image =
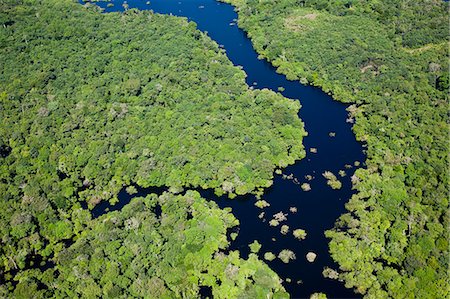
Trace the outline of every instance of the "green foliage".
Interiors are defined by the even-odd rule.
[[[127,188],[125,189],[128,194],[131,195],[136,194],[138,192],[135,186],[127,186],[129,187],[125,187]]]
[[[280,230],[281,234],[286,235],[289,231],[289,226],[287,225],[282,225]]]
[[[261,209],[265,208],[266,207],[270,206],[270,205],[267,201],[263,200],[259,200],[255,202],[255,206]]]
[[[275,259],[276,258],[276,254],[275,256],[272,252],[268,252],[264,253],[264,259],[268,261],[271,261]]]
[[[449,225],[448,202],[448,135],[448,3],[444,1],[368,1],[364,0],[346,1],[313,0],[309,1],[286,0],[270,1],[226,0],[236,6],[239,13],[239,25],[247,31],[261,57],[266,58],[290,79],[313,84],[333,94],[336,100],[355,104],[349,107],[349,117],[357,121],[353,128],[358,140],[367,143],[367,169],[359,169],[351,179],[358,192],[347,205],[349,212],[340,218],[335,229],[326,233],[331,239],[330,250],[334,259],[339,263],[347,287],[352,287],[369,298],[445,298],[449,296],[448,267],[448,229]]]
[[[298,239],[299,240],[304,240],[306,238],[307,234],[305,230],[301,229],[296,229],[292,231],[294,232],[293,233],[294,237]]]
[[[149,294],[157,298],[196,296],[199,285],[213,286],[214,297],[265,297],[272,293],[283,294],[275,275],[253,255],[244,263],[235,252],[223,257],[219,251],[228,245],[223,230],[236,220],[192,194],[183,199],[194,198],[193,205],[205,205],[204,216],[195,215],[188,221],[174,211],[182,212],[176,207],[163,212],[164,218],[141,214],[127,217],[119,211],[95,221],[81,203],[87,203],[90,209],[105,199],[117,203],[117,194],[124,186],[167,186],[174,192],[187,187],[214,188],[217,193],[244,194],[272,185],[273,169],[287,166],[305,155],[301,142],[305,132],[297,114],[300,104],[268,90],[251,91],[245,83],[245,73],[232,65],[218,45],[185,19],[132,10],[123,13],[102,14],[92,5],[82,6],[70,0],[0,0],[0,118],[2,122],[0,129],[0,217],[1,221],[0,272],[0,297],[28,298],[33,297],[108,297],[127,296],[144,297]],[[150,205],[138,199],[133,207],[148,211]],[[165,210],[171,203],[161,202],[172,198],[167,195],[156,200]],[[125,189],[131,195],[137,191],[134,187]],[[184,247],[175,240],[187,240]],[[250,276],[256,287],[248,286]]]
[[[198,298],[198,285],[211,286],[215,298],[235,298],[244,296],[248,293],[256,293],[271,297],[277,291],[282,289],[275,276],[267,266],[253,256],[246,260],[239,259],[239,253],[234,251],[227,255],[219,252],[227,247],[226,231],[238,223],[231,213],[219,209],[216,204],[202,199],[197,192],[188,191],[185,196],[176,196],[166,192],[162,196],[150,195],[145,198],[136,198],[121,211],[112,212],[90,222],[87,228],[72,246],[62,251],[56,258],[58,274],[53,284],[56,297],[110,297],[118,293],[121,297],[178,298]],[[160,206],[162,213],[158,218],[154,211],[156,206]],[[188,214],[193,215],[189,220]]]
[[[342,184],[333,173],[329,171],[325,171],[322,175],[327,179],[327,185],[328,185],[333,189],[340,189],[342,186]]]
[[[281,260],[285,263],[289,263],[290,260],[295,260],[296,258],[295,253],[292,251],[288,249],[284,249],[279,253],[278,258]]]
[[[257,240],[254,240],[250,245],[249,243],[250,251],[253,253],[258,253],[260,250],[262,246]]]
[[[311,185],[308,183],[302,183],[301,187],[303,191],[310,191],[311,189]]]
[[[272,226],[278,226],[279,225],[279,221],[275,220],[276,219],[272,219],[269,221],[269,225]]]
[[[322,293],[313,293],[310,297],[310,299],[327,299],[327,298],[326,294]]]

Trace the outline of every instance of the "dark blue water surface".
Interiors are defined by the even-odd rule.
[[[236,26],[237,15],[232,6],[212,0],[152,0],[149,6],[142,0],[128,0],[129,8],[150,9],[157,13],[183,16],[197,23],[199,29],[207,33],[211,38],[224,47],[229,58],[235,65],[240,65],[247,74],[247,83],[256,88],[268,88],[276,92],[280,86],[285,89],[282,93],[285,97],[300,100],[302,107],[299,114],[309,135],[303,140],[307,153],[306,158],[282,171],[288,175],[292,173],[300,182],[306,182],[305,175],[316,177],[310,182],[312,190],[306,193],[291,180],[284,179],[276,174],[273,186],[265,191],[263,198],[272,205],[265,209],[265,221],[257,217],[262,210],[254,206],[254,197],[247,196],[232,200],[224,197],[218,198],[210,191],[201,191],[205,198],[215,200],[220,207],[232,207],[233,213],[240,221],[239,236],[231,245],[231,249],[238,249],[244,258],[248,256],[249,251],[248,244],[257,239],[262,245],[259,257],[263,258],[264,252],[270,251],[277,255],[283,249],[292,249],[298,258],[286,265],[278,259],[267,263],[283,279],[289,278],[293,281],[282,283],[293,298],[308,298],[313,292],[323,292],[330,298],[353,298],[358,296],[353,291],[345,288],[343,283],[322,277],[322,271],[325,266],[337,269],[328,252],[328,241],[324,235],[324,231],[332,228],[337,218],[345,212],[344,205],[353,193],[350,180],[355,168],[345,169],[347,175],[339,180],[344,184],[341,190],[332,190],[327,184],[321,173],[328,170],[337,175],[339,170],[344,170],[344,165],[365,160],[362,145],[356,141],[350,125],[346,122],[347,114],[345,105],[335,101],[320,89],[288,80],[282,75],[276,73],[274,68],[266,61],[258,60],[258,56],[246,34]],[[273,214],[281,211],[288,214],[288,220],[282,223],[290,226],[290,232],[286,235],[280,234],[280,227],[271,227],[268,223]],[[307,231],[307,239],[300,241],[295,239],[292,234],[292,229],[301,228]],[[113,7],[106,8],[106,3],[100,3],[106,12],[121,11],[123,1],[116,0]],[[305,257],[310,250],[318,255],[314,263],[309,263]],[[119,196],[122,206],[129,201],[129,196],[123,191]],[[298,213],[289,212],[290,207],[297,207]],[[317,148],[317,153],[309,153],[311,147]],[[329,132],[336,132],[335,137],[330,137]]]

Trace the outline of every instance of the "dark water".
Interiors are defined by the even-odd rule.
[[[337,265],[331,259],[328,253],[328,241],[324,235],[324,231],[333,227],[335,220],[345,212],[344,205],[352,195],[350,178],[356,168],[346,169],[347,176],[340,179],[344,186],[339,190],[332,190],[327,184],[321,173],[328,170],[337,175],[339,170],[344,170],[344,165],[365,160],[362,145],[356,141],[350,125],[346,121],[347,115],[346,106],[335,101],[319,89],[287,80],[285,76],[277,74],[269,63],[257,59],[257,55],[245,33],[236,26],[237,15],[232,6],[211,0],[152,0],[149,6],[142,0],[128,0],[129,8],[150,9],[158,13],[183,16],[197,23],[199,29],[207,33],[211,38],[224,47],[230,60],[236,65],[242,66],[247,75],[247,83],[257,88],[267,88],[277,91],[279,86],[285,89],[282,93],[286,97],[300,100],[302,106],[299,116],[304,122],[309,135],[304,140],[307,157],[284,170],[285,175],[293,174],[300,182],[306,182],[305,175],[311,175],[315,177],[310,183],[312,190],[305,192],[290,180],[284,180],[280,175],[276,175],[273,186],[266,191],[263,197],[271,206],[264,209],[266,221],[257,218],[261,210],[253,205],[255,201],[251,195],[232,200],[223,197],[218,199],[211,191],[202,191],[202,196],[216,201],[220,207],[232,207],[233,213],[240,221],[239,237],[232,244],[232,249],[239,249],[244,258],[249,254],[248,244],[257,239],[262,245],[260,253],[261,259],[265,251],[270,251],[277,255],[283,249],[292,249],[298,258],[286,265],[278,259],[266,263],[284,279],[290,278],[292,283],[284,282],[284,286],[293,298],[308,298],[313,292],[323,292],[330,298],[353,298],[358,296],[353,291],[345,288],[343,283],[322,277],[322,271],[325,266],[337,269]],[[286,235],[280,234],[280,227],[270,227],[268,223],[273,214],[281,211],[288,214],[288,220],[280,224],[289,224],[290,232]],[[298,227],[307,231],[307,238],[302,241],[295,240],[291,232]],[[116,0],[114,7],[106,8],[106,3],[99,3],[107,12],[123,10],[122,1]],[[123,191],[119,196],[120,200],[119,206],[109,208],[118,209],[128,202],[131,198]],[[317,256],[315,263],[309,263],[304,256],[310,251],[316,252]],[[289,212],[290,207],[297,207],[298,213]],[[317,154],[308,152],[311,147],[317,148]],[[335,137],[330,137],[329,132],[336,132]],[[95,214],[102,213],[99,207]]]
[[[160,187],[140,188],[139,186],[135,186],[137,190],[137,192],[131,195],[127,193],[125,189],[121,190],[118,195],[119,201],[113,205],[108,201],[102,201],[92,209],[91,213],[93,218],[96,218],[106,213],[106,212],[110,212],[120,210],[127,204],[131,201],[132,198],[137,197],[144,197],[149,194],[153,193],[159,195],[168,190],[168,188],[164,187]],[[87,208],[87,205],[84,205],[84,208]]]
[[[5,145],[1,145],[0,148],[0,156],[1,158],[5,158],[10,154],[12,149],[9,147]]]

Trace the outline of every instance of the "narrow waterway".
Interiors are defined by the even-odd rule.
[[[255,200],[253,196],[246,196],[232,200],[223,197],[219,198],[210,191],[200,191],[204,197],[216,201],[220,207],[232,207],[234,215],[240,220],[239,237],[231,244],[231,249],[238,249],[244,258],[249,254],[248,244],[256,240],[262,244],[260,256],[269,251],[277,255],[283,249],[289,249],[295,252],[297,259],[286,265],[278,259],[266,263],[286,281],[282,283],[293,298],[308,298],[313,292],[323,292],[330,298],[353,298],[358,297],[353,291],[345,288],[343,283],[323,277],[322,272],[325,267],[337,269],[328,252],[328,241],[324,235],[325,230],[332,228],[337,218],[345,212],[345,204],[353,193],[350,179],[357,165],[365,159],[362,145],[356,141],[350,124],[346,122],[347,117],[346,106],[337,102],[319,89],[288,80],[283,75],[277,74],[274,68],[267,62],[259,59],[248,37],[236,24],[237,15],[232,6],[212,0],[153,0],[148,4],[142,0],[127,0],[129,8],[150,9],[157,13],[182,16],[197,23],[198,27],[225,49],[228,57],[236,65],[242,66],[247,75],[247,84],[256,88],[267,88],[277,92],[281,86],[285,89],[281,93],[286,97],[300,101],[302,105],[299,116],[304,122],[308,135],[304,140],[307,157],[284,170],[284,174],[297,179],[299,183],[308,182],[312,189],[306,192],[292,180],[276,174],[273,186],[266,191],[263,197],[271,206],[264,209],[265,215],[261,220],[258,215],[263,211],[254,206]],[[326,171],[334,172],[342,183],[342,187],[339,191],[331,189],[322,175]],[[276,227],[271,227],[268,223],[274,214],[281,211],[287,215],[287,220]],[[112,7],[107,7],[107,3],[98,3],[107,12],[123,10],[123,1],[115,0]],[[307,233],[307,239],[300,241],[293,237],[292,229],[303,228]],[[113,209],[119,208],[131,199],[124,191],[119,195],[120,203]],[[313,263],[308,262],[304,256],[311,251],[318,255]],[[287,224],[291,230],[285,236],[279,232],[281,224]],[[98,207],[94,214],[100,214],[105,207]],[[346,171],[344,177],[337,175],[340,170]],[[291,206],[297,208],[296,214],[290,211]],[[317,149],[317,153],[310,152],[311,148]],[[312,180],[307,180],[305,176],[312,176]],[[140,191],[141,196],[146,192]],[[291,282],[285,280],[289,278]]]

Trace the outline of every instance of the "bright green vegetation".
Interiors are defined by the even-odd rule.
[[[48,6],[47,0],[41,6],[24,5],[19,9],[4,3],[3,23],[14,22],[2,30],[2,91],[0,99],[2,106],[2,120],[1,143],[13,148],[12,155],[2,164],[31,164],[35,171],[41,172],[41,180],[48,180],[46,173],[58,171],[66,177],[63,197],[70,197],[85,179],[93,187],[81,194],[82,198],[111,199],[121,186],[136,182],[142,186],[189,186],[216,189],[223,192],[242,194],[270,185],[275,165],[285,166],[304,156],[301,139],[304,134],[301,123],[296,114],[299,108],[298,102],[287,100],[267,90],[251,92],[245,84],[243,72],[234,67],[214,42],[195,29],[195,25],[182,19],[175,19],[130,11],[124,15],[89,13],[64,2],[58,5],[66,17],[62,20],[56,19]],[[47,168],[40,165],[45,160]],[[103,192],[99,196],[100,185]]]
[[[340,278],[345,280],[347,286],[370,298],[445,298],[449,296],[448,265],[448,229],[449,225],[448,202],[448,71],[448,3],[441,1],[396,1],[390,0],[370,1],[286,0],[268,1],[246,0],[226,0],[236,6],[239,13],[239,25],[247,31],[260,55],[271,62],[290,79],[320,86],[337,100],[353,104],[349,109],[349,121],[356,120],[353,130],[358,140],[367,143],[367,168],[357,170],[352,180],[358,192],[347,205],[348,213],[342,216],[334,229],[326,234],[331,239],[330,250],[333,257],[340,265]]]
[[[255,240],[250,244],[249,245],[250,249],[252,253],[258,253],[260,250],[262,246],[257,240]]]
[[[20,280],[13,294],[17,298],[33,298],[53,296],[57,298],[117,298],[198,298],[199,285],[211,287],[214,298],[250,298],[272,297],[275,292],[279,295],[285,294],[273,272],[252,253],[247,261],[240,259],[237,250],[226,254],[220,252],[228,246],[226,230],[239,223],[230,212],[219,209],[215,203],[206,201],[196,192],[189,191],[183,196],[177,196],[167,193],[159,196],[152,194],[144,198],[135,198],[119,212],[117,211],[106,214],[92,221],[88,212],[81,209],[72,211],[80,216],[77,224],[84,229],[77,234],[76,241],[71,246],[60,251],[54,258],[58,266],[42,273],[36,270],[28,270],[21,273]],[[157,205],[161,211],[161,217],[155,212]],[[37,282],[41,284],[37,290]]]
[[[341,189],[342,185],[342,184],[333,173],[329,171],[325,171],[322,175],[327,179],[327,185],[328,185],[333,189]]]
[[[295,229],[294,231],[293,229],[293,234],[296,239],[300,240],[304,240],[306,238],[307,234],[305,230],[301,229]]]
[[[0,137],[0,233],[1,237],[0,254],[0,297],[29,297],[30,292],[36,296],[83,297],[144,296],[152,290],[158,290],[158,297],[196,297],[199,286],[211,286],[214,294],[227,294],[227,298],[242,297],[265,298],[281,288],[276,275],[251,255],[248,261],[240,260],[237,251],[226,256],[220,252],[227,246],[225,230],[236,223],[233,217],[192,193],[182,197],[167,195],[134,200],[131,207],[92,220],[89,211],[80,203],[87,203],[90,209],[105,199],[116,203],[118,191],[135,183],[141,187],[166,186],[175,192],[191,187],[214,188],[217,193],[242,194],[250,192],[257,193],[271,184],[274,168],[285,166],[305,156],[301,141],[305,133],[298,117],[299,104],[267,90],[253,91],[245,84],[245,73],[233,66],[216,44],[184,19],[131,10],[123,14],[102,14],[94,8],[87,9],[69,0],[2,0],[0,4]],[[151,207],[158,203],[164,212],[160,218],[150,213]],[[136,188],[128,187],[127,193],[136,193]]]
[[[310,298],[311,299],[327,299],[327,298],[326,294],[322,293],[315,293],[311,295]]]
[[[287,225],[282,225],[280,230],[281,234],[286,235],[289,231],[289,226]]]
[[[336,271],[326,266],[322,272],[322,273],[324,277],[334,279],[338,279],[339,277],[339,273]]]
[[[288,249],[284,249],[279,253],[278,258],[281,260],[285,263],[289,263],[291,260],[295,260],[296,258],[295,253],[292,251]]]
[[[303,191],[310,191],[311,189],[311,185],[308,183],[302,183],[301,187]]]
[[[272,226],[278,226],[279,225],[279,221],[275,220],[276,219],[272,219],[269,221],[269,225]]]
[[[255,202],[255,206],[261,209],[265,208],[266,207],[270,206],[270,205],[267,201],[263,200],[259,200]]]
[[[264,259],[268,261],[271,261],[275,259],[277,257],[271,252],[268,252],[264,253]]]

